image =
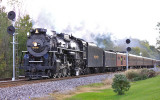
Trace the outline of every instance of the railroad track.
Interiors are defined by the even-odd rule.
[[[4,82],[7,81],[11,81],[13,79],[11,78],[0,78],[0,84],[3,80]],[[21,80],[26,78],[23,77],[18,78],[20,79],[15,79],[17,80]]]
[[[54,78],[39,80],[30,80],[30,81],[27,79],[23,79],[16,81],[6,81],[6,80],[5,78],[5,82],[3,82],[4,80],[1,79],[0,86],[0,88],[4,88],[9,87],[19,86],[29,84],[39,83],[44,82],[49,82],[62,80],[71,79],[85,77],[99,75],[109,74],[113,73],[117,73],[117,72],[107,72],[105,73],[90,74],[86,75],[74,76],[59,78]],[[120,72],[122,71],[119,71],[118,74]]]

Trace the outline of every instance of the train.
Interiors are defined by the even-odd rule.
[[[22,51],[22,55],[20,63],[20,69],[24,70],[24,76],[27,78],[31,79],[50,78],[57,78],[71,76],[76,76],[80,75],[96,73],[100,73],[110,71],[115,71],[126,70],[126,58],[127,54],[126,53],[111,51],[113,50],[104,50],[95,44],[91,42],[87,42],[83,39],[77,38],[74,36],[63,33],[56,33],[56,31],[51,31],[47,31],[47,29],[41,28],[30,29],[30,35],[28,35],[27,44],[26,42],[27,51]],[[128,54],[128,68],[152,68],[157,65],[160,65],[160,60],[153,59],[145,57]],[[48,36],[47,32],[51,33]]]

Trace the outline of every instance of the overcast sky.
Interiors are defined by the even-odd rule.
[[[69,28],[69,29],[73,31],[73,34],[78,35],[76,36],[81,37],[88,36],[87,32],[90,32],[95,34],[100,33],[112,33],[114,39],[117,38],[119,39],[132,37],[133,38],[137,38],[143,40],[147,40],[152,45],[156,45],[156,39],[159,35],[157,29],[156,31],[156,26],[157,22],[160,22],[160,0],[26,0],[23,4],[23,8],[26,11],[22,13],[28,13],[34,21],[35,23],[34,27],[54,28],[56,30],[54,31],[62,32]],[[7,5],[4,0],[2,5]]]

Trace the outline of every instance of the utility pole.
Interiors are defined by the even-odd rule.
[[[13,47],[13,74],[12,81],[15,81],[15,30],[14,26],[15,22],[15,17],[16,15],[14,11],[10,11],[8,14],[8,17],[11,21],[12,19],[12,25],[7,28],[7,32],[11,35],[13,36],[13,43],[12,41]]]

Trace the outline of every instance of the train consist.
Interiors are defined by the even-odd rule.
[[[80,75],[84,74],[97,73],[101,72],[110,71],[125,70],[126,68],[126,53],[122,53],[110,51],[105,51],[93,43],[91,43],[87,42],[82,39],[77,38],[71,35],[66,34],[62,33],[58,34],[54,31],[52,31],[50,36],[46,34],[48,30],[40,28],[35,28],[37,29],[31,29],[30,32],[30,36],[28,36],[27,45],[27,51],[22,51],[24,56],[23,57],[20,64],[20,68],[25,70],[25,77],[27,77],[31,79],[37,78],[41,78],[45,77],[49,78],[54,77],[64,77],[74,75]],[[160,61],[158,61],[154,59],[129,54],[129,68],[149,68],[153,67],[157,64],[158,65],[160,65]]]

